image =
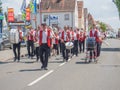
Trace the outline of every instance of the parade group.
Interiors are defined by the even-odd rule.
[[[92,59],[96,59],[96,61],[98,56],[99,58],[100,54],[102,41],[103,37],[102,38],[100,30],[94,23],[92,26],[88,32],[87,32],[82,28],[73,28],[65,25],[63,29],[57,27],[55,28],[48,26],[44,23],[34,29],[31,27],[30,26],[26,35],[27,39],[27,44],[28,58],[32,59],[35,55],[36,57],[36,61],[38,61],[40,60],[42,65],[41,68],[41,69],[46,70],[48,70],[47,65],[48,67],[48,61],[49,57],[54,56],[60,55],[61,54],[63,58],[63,61],[66,62],[73,56],[76,56],[81,55],[77,53],[83,53],[87,51],[86,49],[87,47],[85,43],[87,43],[87,39],[88,37],[92,37],[96,40],[95,41],[96,50],[91,51],[90,53],[89,62],[93,61],[92,60]],[[20,52],[21,42],[23,38],[23,36],[22,31],[20,26],[18,26],[19,37],[19,43],[14,43],[13,46],[14,57],[14,61],[20,61],[20,54],[21,50]],[[71,42],[73,47],[69,49],[67,48],[66,44],[67,42]],[[17,53],[16,51],[17,49]]]

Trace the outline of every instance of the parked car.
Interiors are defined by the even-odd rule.
[[[115,36],[117,36],[114,32],[112,35],[112,38],[118,38]]]
[[[109,34],[106,35],[107,38],[111,38],[111,35]]]
[[[12,49],[12,44],[10,43],[8,35],[4,33],[0,33],[1,39],[0,46],[0,50],[5,50],[3,49],[8,48]]]

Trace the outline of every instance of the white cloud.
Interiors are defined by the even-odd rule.
[[[15,14],[16,16],[20,11],[20,10],[23,0],[6,0],[2,1],[3,3],[4,8],[3,6],[4,11],[7,11],[7,8],[14,8]],[[27,6],[30,0],[26,0]]]
[[[84,6],[88,8],[88,11],[92,14],[96,21],[97,20],[104,21],[104,22],[110,24],[114,29],[115,27],[115,29],[120,27],[120,23],[118,15],[118,13],[117,9],[115,5],[112,1],[113,0],[84,0]]]
[[[105,18],[98,18],[96,19],[109,24],[115,29],[118,29],[115,27],[118,27],[119,29],[120,25],[119,17],[109,17]]]

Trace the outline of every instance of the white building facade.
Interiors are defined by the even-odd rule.
[[[78,1],[79,3],[82,1],[73,0],[71,1],[74,1],[74,5],[71,7],[74,7],[68,10],[68,9],[61,10],[59,7],[59,10],[51,10],[54,9],[54,8],[51,9],[50,7],[50,10],[43,10],[40,15],[38,12],[37,17],[37,25],[40,25],[40,21],[42,23],[46,23],[47,25],[52,26],[57,25],[57,26],[62,28],[66,25],[67,25],[74,28],[76,27],[79,28],[84,28],[84,23],[83,19],[84,21],[84,17],[83,12],[82,14],[81,12],[82,16],[83,17],[79,18],[79,14],[80,14],[78,11]],[[32,26],[35,27],[35,22],[36,21],[32,20]],[[63,2],[65,2],[65,0],[61,0],[61,4]],[[31,17],[34,18],[34,16]],[[69,1],[70,2],[71,0]],[[44,2],[45,4],[45,1]],[[40,16],[41,15],[43,16]]]

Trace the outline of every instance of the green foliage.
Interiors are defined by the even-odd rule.
[[[106,30],[107,29],[106,24],[102,23],[101,21],[99,24],[102,31],[105,32]]]
[[[0,13],[2,13],[2,2],[0,0]]]
[[[22,20],[24,20],[25,22],[26,17],[26,13],[22,13]]]
[[[119,16],[120,18],[120,0],[113,0],[113,1],[117,7],[118,8]]]

